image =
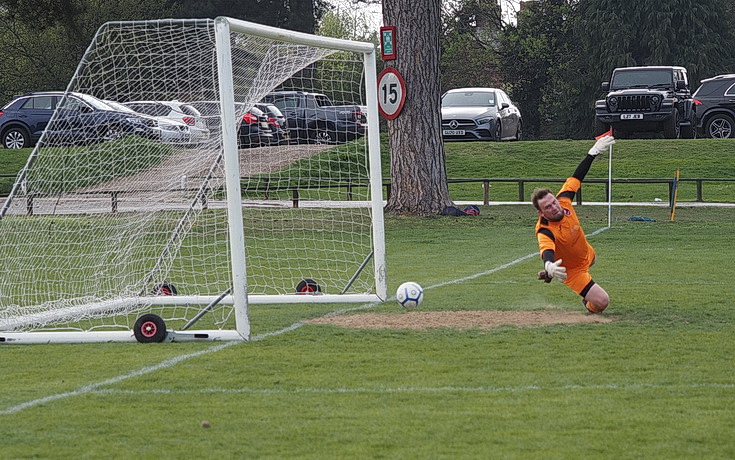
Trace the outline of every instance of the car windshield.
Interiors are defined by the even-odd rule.
[[[135,114],[138,112],[136,112],[130,108],[119,103],[114,101],[110,101],[106,100],[105,103],[115,110],[121,112]]]
[[[195,109],[195,108],[190,105],[184,104],[178,104],[180,105],[176,105],[172,106],[173,109],[190,116],[199,117],[201,116],[201,113]]]
[[[442,107],[491,107],[496,105],[495,94],[494,92],[480,92],[475,91],[471,92],[457,92],[447,93],[442,99]]]
[[[163,104],[159,104],[154,102],[155,103],[127,103],[126,105],[131,108],[135,111],[141,113],[153,116],[165,117],[170,113],[171,109]]]
[[[271,106],[266,106],[266,109],[269,115],[274,117],[276,118],[283,117],[283,115],[279,109],[275,106],[273,105],[269,105]]]
[[[89,105],[93,107],[98,110],[109,111],[114,110],[108,105],[99,99],[95,97],[85,94],[73,93],[78,97]]]
[[[618,71],[613,75],[613,79],[610,86],[611,90],[639,87],[673,87],[673,79],[671,70],[641,70],[639,69],[634,71]]]

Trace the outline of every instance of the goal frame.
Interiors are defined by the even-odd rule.
[[[381,163],[378,111],[375,44],[332,38],[287,30],[226,17],[217,17],[214,21],[223,155],[232,283],[232,288],[219,296],[153,296],[144,298],[151,305],[232,305],[234,309],[235,330],[168,330],[164,342],[207,341],[249,341],[251,337],[249,308],[251,304],[328,303],[378,303],[387,300],[387,283],[385,273],[385,245]],[[358,270],[362,270],[372,257],[376,293],[358,294],[308,294],[248,295],[246,247],[243,219],[235,110],[235,98],[230,37],[233,31],[284,42],[363,54],[365,96],[368,109],[367,118],[369,129],[366,133],[367,145],[373,251]],[[133,331],[52,331],[0,332],[0,344],[136,342]],[[135,303],[136,299],[118,299],[85,306],[86,311],[110,311]],[[34,162],[32,153],[26,166]],[[7,209],[13,193],[3,207]]]

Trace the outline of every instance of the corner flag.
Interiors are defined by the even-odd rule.
[[[680,170],[681,169],[677,168],[672,184],[671,190],[670,203],[670,220],[673,222],[675,219],[675,213],[677,201],[678,193],[678,188],[680,176]]]
[[[612,145],[610,145],[609,150],[608,176],[608,215],[608,227],[612,226],[611,225],[612,205]],[[613,136],[613,130],[612,125],[608,131],[599,135],[595,137],[596,141],[605,136]]]
[[[612,125],[609,130],[595,137],[595,140],[598,140],[603,137],[608,136],[613,136],[613,130]]]

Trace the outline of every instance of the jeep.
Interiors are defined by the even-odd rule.
[[[605,99],[597,100],[595,104],[595,136],[604,133],[612,127],[614,135],[621,138],[628,137],[633,133],[663,133],[664,138],[693,138],[693,100],[689,89],[686,68],[676,66],[644,66],[618,68],[614,69],[610,82],[602,82],[602,90],[607,93]]]

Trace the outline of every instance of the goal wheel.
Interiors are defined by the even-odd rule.
[[[152,295],[158,296],[161,295],[168,296],[177,295],[177,291],[176,287],[172,284],[167,282],[162,282],[155,285],[152,291]]]
[[[133,331],[137,341],[141,343],[158,343],[163,342],[167,334],[165,322],[160,316],[153,314],[146,314],[141,316],[136,320]]]
[[[307,278],[300,281],[296,287],[296,294],[309,294],[319,292],[321,292],[321,288],[317,282],[312,279]]]

